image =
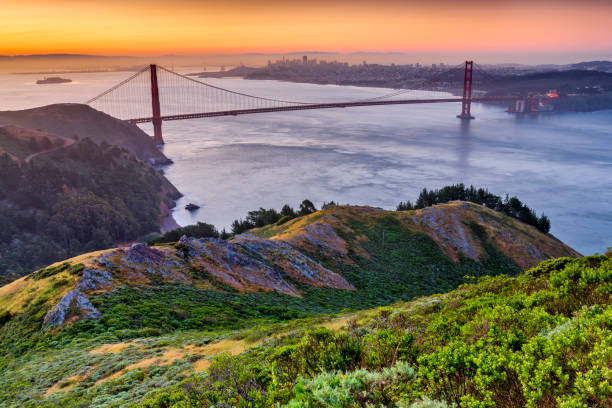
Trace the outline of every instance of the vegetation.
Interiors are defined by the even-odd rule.
[[[162,194],[162,176],[151,167],[136,160],[124,150],[108,145],[99,146],[87,139],[83,139],[66,148],[36,156],[31,162],[21,164],[5,154],[0,156],[0,258],[0,284],[5,283],[44,265],[88,251],[111,247],[118,241],[128,241],[158,230],[159,211],[160,201],[169,199]]]
[[[423,362],[445,346],[461,341],[471,348],[496,324],[499,335],[518,336],[511,349],[518,353],[534,334],[522,327],[540,327],[538,332],[563,322],[583,306],[597,303],[605,309],[606,277],[597,277],[601,268],[610,268],[603,257],[593,257],[576,264],[576,269],[595,268],[584,275],[590,283],[578,282],[581,291],[570,304],[552,282],[564,283],[567,277],[545,277],[573,262],[569,257],[545,265],[529,275],[542,280],[529,283],[526,277],[509,278],[522,270],[489,239],[495,234],[474,220],[494,218],[507,231],[523,232],[520,223],[482,207],[466,203],[447,205],[448,214],[455,214],[479,249],[480,259],[473,260],[458,253],[454,263],[445,248],[424,232],[425,225],[412,219],[413,214],[362,207],[336,206],[330,202],[324,211],[251,230],[254,235],[320,238],[331,245],[341,241],[346,249],[345,255],[317,246],[291,241],[295,248],[347,279],[357,290],[341,290],[309,286],[284,275],[300,292],[301,297],[272,292],[239,292],[215,279],[195,261],[178,267],[190,281],[170,281],[153,272],[148,280],[139,280],[137,270],[120,264],[121,255],[104,254],[103,263],[117,286],[109,291],[83,290],[90,302],[102,314],[99,319],[72,321],[53,330],[43,330],[45,314],[83,277],[90,258],[82,257],[38,270],[25,280],[0,289],[0,407],[187,407],[191,406],[246,407],[351,407],[355,406],[444,407],[457,403],[428,382],[427,367],[443,367],[442,362]],[[538,235],[531,238],[535,247],[548,240],[547,253],[572,251],[549,237]],[[204,235],[217,233],[211,225],[203,224],[175,232]],[[179,244],[165,243],[157,249],[188,255]],[[488,339],[480,349],[468,349],[480,359],[489,358]],[[483,381],[471,367],[459,381]],[[435,295],[474,281],[449,295]],[[333,222],[333,231],[322,226],[319,221]],[[407,303],[400,302],[428,295],[435,296]],[[339,324],[329,318],[339,313],[343,317]],[[483,275],[506,275],[488,281]],[[541,310],[551,316],[536,320]],[[275,273],[284,274],[283,268],[274,265]],[[584,293],[604,294],[595,298]],[[563,308],[563,317],[554,311]],[[521,326],[513,327],[515,319]]]
[[[519,200],[516,196],[510,197],[506,195],[505,199],[491,193],[486,189],[481,188],[475,189],[473,185],[467,189],[463,183],[454,185],[446,186],[440,189],[428,190],[424,188],[413,205],[411,201],[401,202],[397,207],[397,211],[402,211],[415,209],[419,209],[456,200],[462,200],[484,205],[490,208],[503,213],[535,227],[543,233],[549,233],[551,224],[547,216],[542,214],[539,218],[533,210]]]
[[[224,239],[228,237],[228,234],[223,230],[220,234],[214,225],[199,222],[196,224],[177,228],[162,235],[156,238],[149,240],[148,243],[152,245],[163,243],[177,242],[183,235],[196,238],[218,238],[220,237]]]
[[[612,402],[612,308],[612,260],[601,255],[579,259],[564,258],[546,261],[519,277],[484,277],[451,293],[399,304],[356,316],[342,332],[316,327],[292,333],[239,356],[220,355],[205,374],[196,375],[167,390],[161,391],[139,406],[148,408],[221,406],[254,407],[363,407],[367,406],[412,407],[432,406],[487,407],[608,407]]]
[[[232,226],[232,234],[239,234],[251,229],[277,223],[282,224],[299,216],[307,215],[316,212],[317,210],[313,203],[309,199],[304,199],[297,212],[286,203],[279,212],[273,209],[268,209],[260,208],[256,210],[249,211],[245,219],[243,220],[238,219],[233,221]]]

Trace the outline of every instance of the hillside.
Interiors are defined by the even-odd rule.
[[[222,405],[242,407],[325,408],[377,407],[420,408],[483,407],[587,407],[602,408],[612,406],[612,288],[612,260],[602,255],[576,259],[562,258],[543,262],[519,277],[486,277],[451,292],[342,316],[323,323],[312,321],[297,328],[277,327],[256,333],[240,334],[238,338],[259,339],[250,343],[242,341],[243,354],[233,356],[229,353],[217,355],[207,367],[207,374],[192,374],[178,385],[154,392],[144,403],[136,405],[142,408],[180,408]]]
[[[49,133],[20,127],[12,125],[0,125],[0,155],[5,154],[18,161],[29,161],[34,155],[68,146],[74,142],[74,140],[56,136]]]
[[[136,126],[109,116],[86,105],[78,104],[55,104],[31,109],[15,111],[0,111],[0,125],[13,125],[29,129],[33,129],[69,139],[82,138],[88,138],[98,144],[106,143],[126,149],[138,159],[148,161],[153,164],[166,164],[170,162],[157,148],[151,137]]]
[[[159,230],[161,221],[168,213],[179,193],[151,164],[138,160],[126,150],[107,144],[97,145],[88,138],[75,140],[13,125],[0,126],[0,270],[0,283],[5,283],[52,262],[92,250],[115,246],[117,242],[126,242]]]
[[[479,276],[505,274],[514,275],[546,258],[578,255],[573,249],[527,225],[483,207],[462,201],[418,210],[397,212],[368,207],[334,206],[280,225],[272,225],[236,236],[231,240],[183,237],[179,242],[151,247],[144,244],[95,252],[57,263],[0,288],[0,368],[3,373],[0,387],[8,391],[0,399],[0,406],[120,406],[141,401],[145,395],[164,385],[169,386],[211,366],[211,357],[223,352],[238,354],[259,344],[268,334],[284,332],[315,323],[329,314],[349,310],[356,311],[450,290]],[[282,352],[282,347],[266,351],[271,356]],[[279,401],[288,401],[287,389]]]

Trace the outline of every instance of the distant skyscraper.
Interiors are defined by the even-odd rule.
[[[307,65],[307,57],[305,54],[302,58],[303,65]]]

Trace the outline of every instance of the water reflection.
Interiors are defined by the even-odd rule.
[[[471,120],[459,120],[459,125],[457,155],[458,162],[457,163],[457,180],[465,180],[470,178],[469,169],[470,147],[470,128]]]

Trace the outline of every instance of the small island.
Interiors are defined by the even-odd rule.
[[[193,203],[190,203],[185,206],[185,209],[191,212],[199,209],[201,207]]]
[[[38,84],[49,84],[68,83],[73,81],[70,79],[58,77],[45,77],[44,79],[35,81]]]

